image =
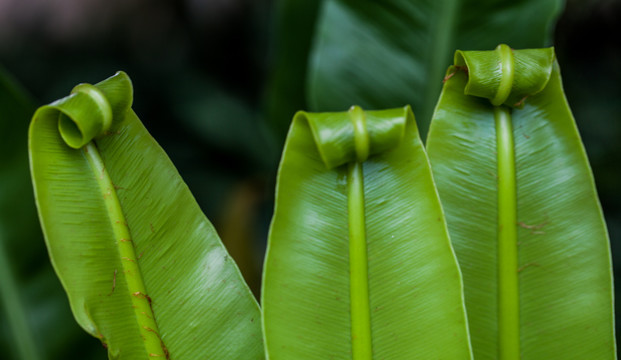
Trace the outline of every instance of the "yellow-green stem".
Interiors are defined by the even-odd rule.
[[[352,354],[354,360],[372,360],[372,352],[368,276],[368,266],[364,203],[364,189],[362,163],[358,162],[353,162],[348,165],[348,204],[349,226],[349,247],[350,281],[351,324],[352,334]]]
[[[139,330],[144,341],[146,352],[149,358],[168,358],[168,353],[164,344],[161,340],[158,329],[152,309],[151,299],[146,290],[136,256],[130,232],[113,184],[106,170],[97,148],[91,141],[83,149],[89,163],[100,188],[108,213],[115,240],[118,246],[121,268],[114,271],[114,278],[124,276],[130,294],[119,294],[119,296],[130,296]]]
[[[497,139],[498,201],[498,313],[499,360],[520,360],[519,284],[518,279],[517,218],[517,200],[514,144],[510,110],[503,106],[495,106],[494,111]]]
[[[495,50],[499,52],[499,56],[501,60],[501,77],[499,86],[495,97],[490,102],[495,106],[500,106],[505,102],[510,94],[513,85],[514,77],[514,59],[512,50],[507,44],[500,44]]]

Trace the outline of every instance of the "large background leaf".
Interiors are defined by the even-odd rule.
[[[462,298],[460,277],[446,231],[443,215],[431,177],[429,165],[410,110],[405,108],[365,113],[372,144],[377,141],[383,149],[362,163],[364,202],[352,208],[351,175],[344,163],[355,160],[351,156],[354,141],[353,128],[347,113],[297,114],[289,134],[279,171],[276,207],[271,229],[265,266],[262,298],[265,334],[268,353],[271,359],[352,359],[352,344],[363,336],[354,332],[352,322],[356,316],[350,300],[350,288],[360,276],[367,285],[369,303],[373,358],[400,359],[426,358],[449,359],[468,359],[470,355]],[[360,224],[351,221],[351,215],[358,209],[364,215],[368,260],[368,277],[350,269],[353,257],[350,248],[353,237],[350,230]],[[329,143],[319,139],[324,134],[333,139]],[[325,159],[335,157],[340,161],[323,163]],[[327,165],[342,165],[329,170]]]
[[[322,4],[313,39],[306,85],[307,107],[315,111],[332,111],[343,110],[354,104],[371,109],[387,108],[411,104],[417,117],[422,135],[426,134],[432,111],[441,88],[441,79],[455,49],[490,49],[502,42],[516,48],[540,47],[551,44],[552,28],[562,8],[563,0],[482,1],[466,0],[419,1],[399,0],[365,0],[361,1],[339,0],[324,0]],[[291,10],[286,16],[297,17],[296,11]],[[280,44],[287,44],[283,35]],[[291,58],[301,63],[299,58]],[[301,65],[288,64],[292,67]]]
[[[564,97],[558,66],[549,60],[547,72],[533,75],[536,67],[529,63],[522,73],[517,73],[515,84],[527,77],[536,78],[547,86],[542,92],[527,98],[523,109],[514,108],[511,112],[515,145],[515,161],[517,188],[517,217],[512,224],[499,225],[499,165],[493,107],[487,99],[463,94],[468,78],[465,72],[452,69],[435,112],[427,145],[434,175],[446,214],[452,241],[464,276],[466,302],[475,358],[497,359],[501,346],[499,332],[499,285],[503,278],[499,273],[500,261],[498,257],[500,236],[510,228],[517,230],[517,267],[513,270],[519,280],[519,345],[523,359],[566,358],[610,359],[615,357],[613,322],[611,266],[608,238],[589,165],[571,113]],[[490,72],[482,75],[489,85],[493,69],[484,68]],[[474,82],[473,68],[469,68],[470,80]]]
[[[276,39],[272,53],[274,66],[269,80],[266,107],[267,118],[275,131],[279,140],[285,138],[291,119],[296,112],[302,109],[307,109],[305,92],[304,91],[310,51],[314,36],[317,18],[322,0],[308,0],[304,1],[292,0],[280,0],[275,2],[274,17],[274,26],[276,30]]]
[[[54,267],[67,290],[74,315],[82,327],[105,343],[112,358],[133,359],[153,353],[176,359],[218,358],[227,359],[259,359],[263,357],[259,309],[234,263],[220,242],[215,230],[203,214],[171,162],[130,109],[132,90],[127,76],[121,73],[98,85],[112,106],[115,124],[104,135],[83,149],[71,149],[63,140],[58,130],[59,112],[84,129],[98,116],[100,107],[89,108],[90,98],[80,92],[38,110],[33,119],[30,132],[31,168],[40,217]],[[101,157],[101,165],[92,162],[99,152]]]

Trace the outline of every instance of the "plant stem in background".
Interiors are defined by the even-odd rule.
[[[20,359],[25,360],[36,360],[40,359],[36,349],[37,347],[30,331],[25,310],[22,304],[17,287],[14,280],[13,273],[8,260],[2,237],[4,237],[0,228],[0,300],[3,305],[5,314],[8,321],[15,345]]]
[[[520,358],[519,313],[518,257],[517,246],[517,204],[515,158],[514,144],[510,110],[503,106],[494,106],[494,115],[497,137],[498,196],[498,296],[499,300],[498,317],[499,360],[511,360]]]

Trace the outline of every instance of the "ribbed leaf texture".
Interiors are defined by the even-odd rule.
[[[233,261],[228,255],[212,226],[203,214],[167,156],[149,134],[131,109],[132,87],[128,76],[122,72],[94,86],[86,84],[78,85],[69,96],[37,109],[30,127],[30,156],[32,176],[40,218],[53,265],[67,292],[75,318],[86,331],[100,339],[107,348],[111,359],[262,359],[263,352],[259,309]]]
[[[101,351],[101,345],[83,332],[73,319],[66,296],[51,266],[39,224],[30,178],[27,139],[28,126],[36,107],[25,89],[0,66],[0,134],[4,134],[0,144],[0,307],[0,345],[3,360],[37,360],[78,357],[85,360],[105,359],[105,353]]]
[[[516,51],[503,44],[494,51],[457,51],[454,66],[449,68],[442,93],[433,118],[427,145],[434,175],[446,214],[451,237],[464,278],[466,302],[475,359],[612,359],[616,357],[614,340],[611,265],[608,238],[588,161],[573,118],[563,92],[559,68],[552,48]]]
[[[461,278],[449,241],[443,214],[431,176],[430,168],[410,108],[363,112],[358,106],[345,113],[298,113],[293,120],[279,169],[275,213],[271,227],[265,266],[262,298],[266,344],[270,359],[470,359],[470,352],[463,302]]]

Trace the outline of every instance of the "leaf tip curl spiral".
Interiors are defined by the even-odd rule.
[[[553,69],[555,60],[554,48],[514,50],[505,44],[501,44],[493,51],[465,51],[457,50],[454,59],[454,67],[459,70],[464,70],[468,75],[468,81],[464,90],[465,94],[486,98],[495,106],[505,105],[519,108],[523,106],[526,99],[542,91],[547,85]]]
[[[107,134],[116,122],[120,121],[131,107],[133,100],[133,88],[129,76],[125,73],[120,71],[111,77],[94,85],[84,83],[76,86],[68,96],[41,107],[36,111],[33,120],[33,124],[38,121],[57,121],[60,135],[64,142],[71,148],[78,149],[84,146],[93,139]]]
[[[377,111],[365,111],[358,106],[353,106],[346,112],[322,113],[313,113],[299,112],[294,116],[294,121],[302,120],[307,121],[320,156],[328,170],[350,162],[364,162],[371,156],[384,152],[399,145],[405,133],[406,122],[414,122],[414,117],[409,106],[400,108]]]

